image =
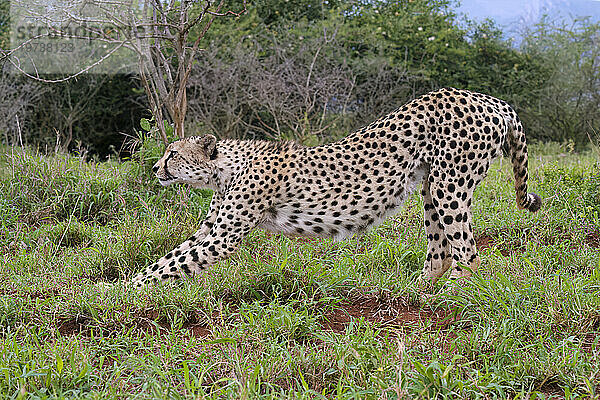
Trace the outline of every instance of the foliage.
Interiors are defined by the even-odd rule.
[[[10,40],[10,0],[0,0],[0,50],[5,50],[9,48]],[[0,60],[0,66],[4,63]]]
[[[23,142],[27,143],[30,121],[25,115],[45,94],[44,88],[37,84],[10,73],[8,65],[5,64],[0,67],[0,98],[3,100],[0,103],[0,133],[5,143],[17,145]]]
[[[453,86],[482,92],[497,96],[515,105],[529,127],[528,106],[538,103],[538,92],[552,73],[543,59],[518,50],[502,39],[502,31],[491,22],[461,24],[451,10],[454,2],[444,1],[415,0],[411,1],[394,1],[335,3],[322,7],[319,16],[308,17],[282,13],[275,19],[265,19],[259,12],[263,2],[254,3],[234,27],[217,22],[210,35],[212,45],[193,73],[195,107],[191,111],[192,124],[211,130],[219,135],[240,137],[240,131],[251,137],[260,136],[292,137],[300,140],[320,134],[320,140],[332,140],[372,120],[420,94],[442,86]],[[322,129],[322,125],[311,122],[312,104],[307,104],[303,90],[322,103],[318,110],[326,110],[326,118],[335,122]],[[337,77],[351,84],[328,85],[325,90],[319,85],[309,87],[305,67],[318,72],[318,78]],[[305,128],[309,135],[296,129],[281,129],[280,120]],[[280,99],[280,108],[274,107],[272,99]],[[536,139],[538,133],[534,130],[529,136]],[[318,121],[318,111],[312,117]]]
[[[92,74],[64,82],[47,84],[35,83],[46,94],[30,105],[22,115],[28,123],[24,139],[27,143],[34,143],[46,148],[64,150],[76,150],[104,157],[117,154],[128,155],[127,147],[123,142],[130,141],[139,125],[140,118],[148,113],[143,95],[136,77],[128,75],[98,75]]]
[[[253,4],[256,9],[256,13],[258,17],[266,26],[273,25],[283,22],[284,23],[291,21],[298,21],[302,20],[311,22],[324,19],[330,11],[337,11],[343,2],[336,0],[329,0],[325,1],[321,0],[257,0]]]
[[[540,90],[535,91],[539,101],[532,103],[527,109],[527,114],[539,138],[543,140],[572,141],[579,145],[591,141],[596,143],[600,141],[600,70],[600,23],[593,23],[587,19],[578,20],[572,25],[560,24],[544,19],[529,32],[523,45],[523,50],[545,65],[551,73],[549,77],[540,82]]]
[[[190,110],[192,121],[222,137],[253,138],[283,138],[294,139],[307,143],[318,143],[317,134],[329,138],[344,132],[340,127],[350,105],[354,85],[352,71],[339,62],[340,56],[334,32],[325,32],[318,36],[298,36],[306,33],[301,29],[275,35],[269,34],[258,34],[236,46],[221,42],[208,50],[195,66],[190,79]]]

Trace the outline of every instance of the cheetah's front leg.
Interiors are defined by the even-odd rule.
[[[202,240],[197,240],[190,243],[189,247],[178,254],[176,250],[163,257],[166,261],[161,265],[156,263],[148,267],[134,278],[132,282],[135,286],[140,287],[147,283],[171,280],[180,278],[185,275],[199,274],[209,267],[226,258],[237,250],[242,240],[258,223],[260,219],[260,214],[256,212],[250,212],[239,204],[239,193],[227,193],[218,210],[215,220],[208,233]],[[253,203],[253,208],[264,210],[263,200]]]
[[[155,270],[168,264],[172,259],[180,256],[189,249],[195,245],[202,242],[207,235],[217,219],[217,215],[222,202],[223,195],[215,190],[209,207],[209,210],[199,229],[192,236],[161,258],[155,263],[145,268]]]

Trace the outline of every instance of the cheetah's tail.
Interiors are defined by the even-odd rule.
[[[508,125],[508,142],[515,180],[515,185],[517,201],[517,207],[520,209],[526,209],[531,212],[536,212],[541,208],[542,202],[541,198],[536,193],[527,193],[528,167],[528,157],[526,140],[523,128],[518,116],[514,115],[514,117],[507,119]]]

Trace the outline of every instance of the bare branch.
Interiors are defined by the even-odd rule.
[[[30,74],[26,72],[18,65],[13,60],[9,58],[8,61],[12,66],[24,75],[30,78],[40,82],[49,83],[55,83],[64,82],[86,73],[96,66],[100,64],[109,57],[120,48],[125,44],[121,43],[98,60],[90,65],[74,74],[71,74],[63,78],[59,79],[49,79],[41,78],[39,74],[36,76]]]

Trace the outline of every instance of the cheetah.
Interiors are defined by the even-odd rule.
[[[170,144],[162,157],[152,168],[161,185],[185,183],[197,188],[213,189],[213,195],[207,216],[195,234],[132,279],[135,286],[181,278],[185,275],[198,274],[235,252],[244,237],[256,227],[292,236],[329,237],[340,240],[367,230],[398,211],[403,202],[421,182],[424,207],[424,222],[428,243],[422,278],[432,283],[452,267],[451,278],[468,277],[480,264],[473,235],[471,205],[474,189],[484,178],[493,159],[501,154],[503,143],[507,145],[512,163],[518,208],[535,212],[541,208],[541,198],[533,193],[527,194],[528,166],[525,133],[516,112],[505,102],[488,95],[452,88],[444,88],[421,96],[336,142],[313,147],[305,147],[291,141],[217,140],[215,136],[189,137]]]

